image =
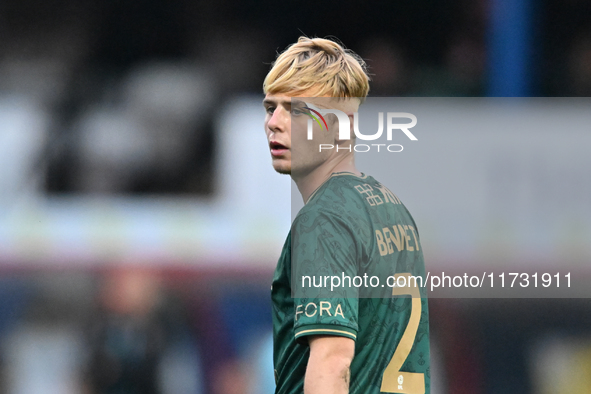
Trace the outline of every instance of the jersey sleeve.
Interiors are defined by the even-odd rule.
[[[294,302],[294,330],[296,340],[300,340],[309,335],[332,335],[348,337],[356,341],[358,326],[358,290],[354,285],[357,268],[357,246],[352,232],[347,223],[337,216],[327,213],[310,212],[297,217],[292,230],[292,287]]]

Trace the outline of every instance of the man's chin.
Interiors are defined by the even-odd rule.
[[[276,172],[282,174],[287,175],[291,175],[291,167],[278,165],[275,165],[274,168]]]

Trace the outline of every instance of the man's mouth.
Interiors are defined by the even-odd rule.
[[[275,141],[271,141],[270,143],[270,147],[271,153],[273,156],[280,156],[287,152],[288,148],[284,145],[280,143]]]

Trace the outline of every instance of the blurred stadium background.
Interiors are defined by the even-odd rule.
[[[4,0],[0,6],[0,392],[23,394],[116,393],[266,393],[272,390],[269,288],[272,272],[290,222],[290,180],[273,173],[264,141],[261,83],[275,55],[302,34],[337,37],[367,60],[373,75],[371,96],[429,97],[588,97],[591,93],[591,3],[584,0],[476,0],[388,2],[323,1],[318,3],[161,0]],[[440,183],[432,193],[421,178],[435,167],[445,167],[445,156],[425,157],[395,192],[406,202],[422,229],[428,265],[451,270],[473,263],[488,268],[505,262],[521,241],[528,245],[512,262],[515,270],[536,268],[538,263],[591,276],[589,239],[591,206],[590,164],[583,145],[566,128],[544,138],[565,138],[559,155],[539,141],[540,153],[533,158],[520,151],[536,133],[524,134],[515,148],[497,157],[492,150],[482,159],[491,171],[443,214],[431,200],[451,201],[451,187]],[[591,302],[587,299],[436,299],[431,301],[434,394],[591,393]],[[492,239],[476,254],[470,233],[446,244],[437,235],[444,221],[466,225],[476,200],[490,190],[499,203],[486,212],[493,226],[477,236]],[[583,120],[590,103],[580,98],[575,109],[565,100],[556,103]],[[540,233],[527,239],[522,230],[553,225],[556,233]],[[479,176],[456,160],[457,178]],[[514,196],[521,205],[506,213]]]

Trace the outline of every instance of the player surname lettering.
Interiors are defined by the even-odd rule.
[[[381,230],[375,230],[376,239],[381,257],[394,253],[394,245],[397,251],[407,250],[408,251],[419,251],[420,249],[415,228],[411,225],[402,225],[398,224],[391,227],[385,227]],[[413,240],[410,239],[412,235]]]

